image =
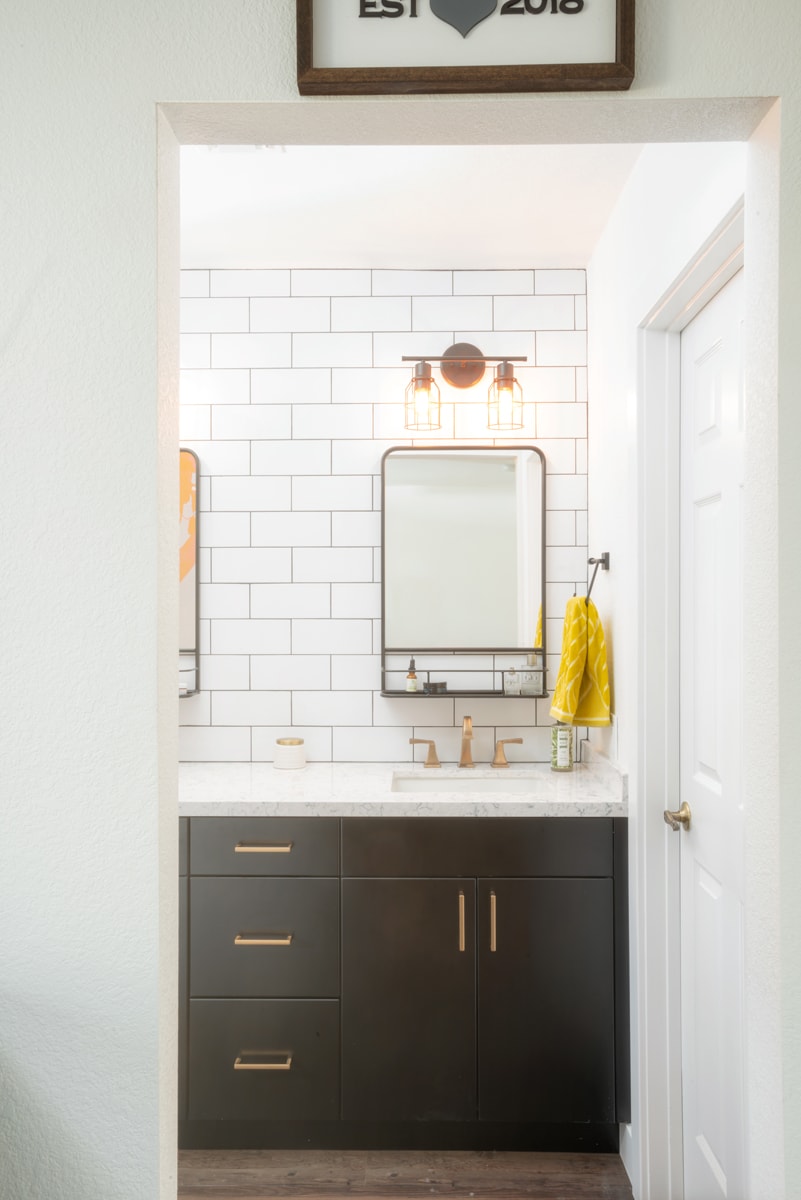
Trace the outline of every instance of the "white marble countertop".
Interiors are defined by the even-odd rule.
[[[546,763],[512,767],[501,771],[482,766],[470,771],[453,766],[427,770],[421,764],[361,763],[314,763],[297,770],[276,769],[270,764],[183,763],[180,768],[179,813],[183,816],[279,815],[284,816],[474,816],[478,817],[563,816],[627,816],[627,777],[610,764],[600,759],[577,765],[571,773],[552,772]],[[394,790],[400,779],[404,788],[424,787],[426,791]],[[468,785],[469,791],[457,790]]]

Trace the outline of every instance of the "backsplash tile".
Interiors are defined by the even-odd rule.
[[[371,272],[367,270],[333,270],[329,269],[319,270],[302,269],[291,271],[291,295],[296,296],[320,296],[329,297],[334,296],[371,295]]]
[[[290,292],[290,272],[286,270],[223,270],[215,269],[210,271],[211,281],[210,294],[215,297],[220,296],[249,297],[272,296],[288,296]],[[182,272],[182,275],[197,273],[195,272]]]
[[[210,270],[186,270],[181,272],[180,291],[181,297],[208,297],[210,293]]]
[[[284,333],[216,333],[211,335],[211,361],[214,368],[237,367],[258,368],[291,366],[291,335]]]
[[[245,299],[207,299],[185,298],[181,300],[180,320],[182,332],[187,334],[201,332],[211,333],[232,332],[247,332],[249,328],[249,301]]]
[[[250,301],[250,327],[252,331],[297,333],[302,331],[309,332],[331,332],[331,307],[327,298],[261,298]]]
[[[300,332],[292,335],[292,365],[299,368],[310,367],[368,367],[372,365],[372,338],[370,334],[362,332],[338,333],[306,333]]]
[[[206,362],[205,369],[184,369],[181,374],[180,394],[181,398],[181,407],[195,405],[246,404],[250,402],[251,382],[251,372],[244,369],[222,369],[210,371]]]
[[[382,295],[412,297],[419,295],[437,295],[446,296],[454,294],[453,281],[453,272],[438,270],[372,270],[372,294],[377,297]]]
[[[458,760],[463,715],[473,716],[475,762],[490,761],[496,737],[524,737],[509,749],[509,761],[547,761],[550,756],[550,702],[464,697],[398,698],[380,696],[380,459],[391,446],[414,444],[404,424],[403,392],[411,374],[402,354],[440,355],[455,339],[473,342],[486,354],[528,355],[518,374],[525,396],[524,428],[501,440],[535,442],[545,452],[548,470],[546,536],[550,578],[546,591],[550,684],[558,667],[562,616],[567,599],[586,585],[587,489],[586,282],[581,270],[209,270],[182,272],[182,443],[199,455],[201,694],[181,702],[180,754],[184,761],[272,761],[278,736],[303,736],[309,761],[422,762],[426,748],[409,746],[411,736],[435,737],[442,762]],[[475,392],[462,393],[442,384],[442,428],[416,440],[416,444],[492,444],[485,425],[488,373]],[[493,681],[493,656],[475,656],[475,682],[484,686]],[[395,664],[402,681],[408,663]]]
[[[453,276],[453,295],[490,295],[494,296],[531,295],[534,290],[534,270],[480,270],[478,271],[454,271]]]
[[[411,302],[409,298],[402,297],[394,298],[387,297],[355,298],[334,297],[331,301],[331,328],[335,331],[399,331],[411,329]]]

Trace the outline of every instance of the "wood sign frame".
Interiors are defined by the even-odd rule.
[[[635,35],[635,0],[616,0],[615,59],[611,62],[587,63],[530,63],[503,65],[435,66],[317,67],[314,62],[313,39],[315,4],[318,0],[297,0],[297,67],[299,92],[303,95],[329,95],[540,92],[605,91],[629,89],[634,77]],[[523,14],[544,12],[546,4],[557,5],[565,0],[505,0],[500,11]],[[372,12],[368,15],[399,16],[402,5],[395,3],[386,7],[396,12]],[[349,0],[368,5],[370,9],[380,9],[387,0]],[[415,6],[427,0],[407,0]]]

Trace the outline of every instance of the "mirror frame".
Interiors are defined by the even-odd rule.
[[[198,456],[194,451],[184,447],[179,447],[179,472],[182,455],[190,456],[194,461],[195,484],[194,491],[195,509],[194,513],[195,525],[193,554],[194,558],[194,647],[181,647],[179,641],[179,698],[183,699],[198,694],[200,690],[200,661],[199,568],[198,554],[199,540],[199,500],[200,465]],[[187,671],[193,671],[193,687],[181,687],[181,674]],[[180,506],[180,493],[179,496],[179,530],[183,515]]]
[[[543,451],[537,446],[525,443],[491,445],[459,444],[416,446],[394,446],[384,452],[381,461],[381,695],[394,697],[469,696],[534,699],[546,696],[546,583],[545,566],[546,460]],[[401,670],[396,666],[388,667],[388,657],[396,655],[414,655],[418,670],[426,671],[425,665],[419,662],[425,655],[452,656],[454,660],[453,671],[458,672],[460,656],[495,655],[512,656],[527,656],[534,650],[534,646],[438,647],[422,647],[388,646],[386,639],[386,561],[385,515],[386,511],[386,463],[388,458],[399,453],[480,453],[488,451],[532,451],[541,459],[541,517],[540,568],[542,584],[542,644],[540,648],[543,677],[543,690],[535,696],[528,694],[521,697],[507,695],[502,688],[468,689],[447,688],[444,692],[417,691],[411,692],[387,687],[387,675]],[[512,665],[493,663],[492,674],[496,678]],[[441,674],[447,669],[440,666],[436,669]],[[525,670],[524,663],[514,665]]]

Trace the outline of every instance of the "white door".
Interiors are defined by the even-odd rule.
[[[741,530],[744,431],[740,340],[743,300],[743,274],[741,270],[682,332],[681,479],[681,798],[691,810],[690,827],[681,829],[682,1055],[685,1200],[745,1200],[743,1001],[743,816],[741,806],[741,579],[742,575]]]

